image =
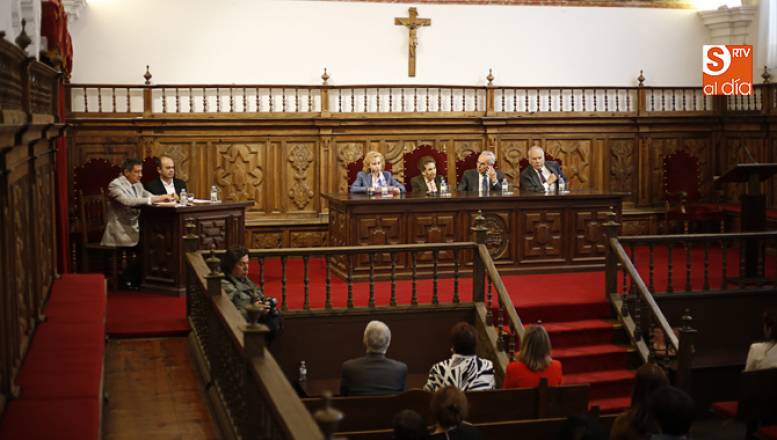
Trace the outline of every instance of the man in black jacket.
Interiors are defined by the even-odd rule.
[[[561,170],[560,163],[553,161],[545,161],[545,154],[543,149],[537,145],[533,145],[528,152],[529,165],[521,172],[520,181],[520,187],[521,191],[536,192],[549,192],[560,176],[566,179]]]
[[[405,363],[390,359],[385,356],[391,339],[391,334],[387,324],[375,320],[368,323],[364,332],[363,341],[367,351],[366,356],[349,360],[343,363],[341,370],[341,379],[340,394],[344,396],[349,395],[380,395],[400,393],[404,391],[407,373],[407,367]]]
[[[145,184],[145,189],[155,195],[174,194],[179,195],[182,190],[186,189],[186,182],[180,179],[175,178],[175,167],[173,158],[167,155],[163,154],[156,161],[157,171],[160,177]]]
[[[490,151],[484,151],[478,156],[477,169],[466,170],[463,174],[462,179],[459,183],[457,190],[460,192],[477,192],[481,195],[486,195],[490,193],[499,192],[501,187],[501,183],[504,178],[504,174],[500,171],[494,168],[496,157],[494,153]]]

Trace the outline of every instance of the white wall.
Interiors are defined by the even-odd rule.
[[[421,17],[432,18],[432,26],[419,29],[417,78],[407,77],[407,29],[393,24],[394,17],[406,16],[409,4],[260,0],[92,0],[71,28],[75,55],[72,82],[141,83],[146,64],[150,64],[154,83],[259,83],[318,84],[324,66],[328,67],[332,84],[388,83],[443,84],[484,84],[489,67],[493,67],[497,85],[634,85],[640,69],[644,69],[648,85],[699,85],[701,81],[701,46],[708,34],[695,10],[650,8],[580,8],[513,6],[417,5]]]

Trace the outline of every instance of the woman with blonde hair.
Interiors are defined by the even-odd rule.
[[[533,325],[526,328],[521,344],[520,352],[517,359],[508,365],[503,382],[503,388],[529,388],[538,386],[541,378],[546,378],[550,386],[562,384],[562,366],[560,362],[551,358],[551,345],[548,333],[542,325]]]
[[[379,193],[386,189],[386,193],[397,194],[405,192],[405,188],[403,184],[394,178],[390,172],[384,170],[385,160],[382,154],[377,151],[370,151],[365,155],[363,171],[358,172],[356,179],[350,189],[350,193]]]

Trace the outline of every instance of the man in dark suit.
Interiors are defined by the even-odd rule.
[[[186,189],[186,184],[183,180],[175,178],[175,167],[173,158],[167,155],[163,154],[156,161],[157,171],[160,178],[147,182],[145,185],[146,190],[156,195],[172,194],[179,195],[182,190]]]
[[[543,149],[537,145],[533,145],[528,152],[529,165],[522,171],[520,179],[520,187],[521,191],[536,192],[549,192],[560,177],[566,179],[561,170],[560,163],[553,161],[545,161],[545,154]]]
[[[442,178],[441,176],[437,176],[436,163],[434,159],[430,156],[426,156],[420,159],[419,168],[421,174],[412,178],[411,181],[412,191],[419,194],[424,193],[438,193],[440,190],[440,186]]]
[[[459,192],[477,192],[481,195],[485,195],[492,192],[496,192],[500,191],[501,183],[504,178],[504,174],[500,171],[494,168],[496,158],[494,153],[490,151],[484,151],[479,155],[477,163],[477,169],[467,170],[463,174],[462,179],[457,188]]]
[[[367,351],[366,356],[344,362],[341,369],[341,379],[340,394],[344,396],[349,395],[380,395],[400,393],[404,391],[407,372],[407,364],[385,357],[391,338],[390,329],[383,322],[373,320],[368,323],[364,332],[363,341]]]

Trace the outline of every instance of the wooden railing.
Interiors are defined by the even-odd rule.
[[[251,116],[268,115],[280,116],[333,117],[341,115],[386,114],[440,114],[470,116],[523,115],[527,116],[581,114],[604,116],[633,116],[702,114],[717,115],[722,111],[773,114],[777,109],[777,86],[769,83],[755,85],[751,96],[704,96],[700,87],[647,87],[642,80],[637,87],[588,86],[496,86],[490,73],[487,85],[398,85],[394,84],[330,85],[326,72],[321,85],[259,84],[151,84],[148,72],[146,84],[70,84],[67,91],[68,107],[71,117],[150,116],[191,117],[200,113]]]

